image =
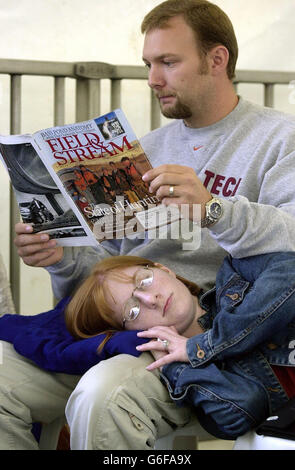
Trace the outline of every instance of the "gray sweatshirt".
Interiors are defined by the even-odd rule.
[[[179,274],[196,282],[205,289],[210,288],[215,282],[216,273],[226,253],[238,258],[274,251],[295,251],[295,117],[252,104],[240,98],[238,105],[230,114],[220,121],[210,126],[196,129],[186,127],[182,120],[173,121],[167,125],[149,133],[140,142],[154,167],[167,163],[191,166],[212,195],[222,199],[224,212],[220,220],[210,228],[202,229],[200,246],[196,249],[183,249],[183,239],[125,239],[104,242],[96,248],[65,248],[63,260],[47,269],[51,275],[55,296],[59,298],[69,294],[76,285],[87,276],[92,266],[98,261],[106,256],[122,254],[141,256],[165,264]]]

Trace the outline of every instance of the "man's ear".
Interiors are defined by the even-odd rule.
[[[219,45],[210,50],[209,54],[209,58],[213,75],[217,75],[224,71],[226,72],[227,67],[229,59],[229,54],[228,50],[225,46],[221,45]]]
[[[174,277],[176,277],[176,276],[175,272],[170,269],[167,267],[159,263],[154,263],[154,266],[166,272]]]

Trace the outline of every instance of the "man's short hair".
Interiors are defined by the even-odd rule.
[[[235,69],[238,56],[238,45],[233,26],[227,15],[217,5],[205,0],[166,0],[150,11],[145,17],[142,23],[141,28],[142,33],[148,33],[150,30],[158,28],[165,28],[170,19],[176,16],[182,16],[187,24],[192,28],[196,37],[197,44],[200,48],[201,53],[205,55],[214,47],[220,44],[226,47],[229,53],[229,61],[227,67],[227,75],[231,81],[235,76]]]

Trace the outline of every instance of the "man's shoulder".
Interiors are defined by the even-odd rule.
[[[250,101],[244,101],[244,107],[249,118],[249,115],[252,115],[252,118],[256,118],[256,122],[260,122],[263,125],[271,125],[276,126],[283,124],[286,130],[295,131],[295,115],[291,114],[269,107],[263,106],[249,102]]]

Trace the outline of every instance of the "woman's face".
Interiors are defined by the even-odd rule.
[[[140,277],[143,267],[135,266],[115,271],[128,277],[127,282],[123,282],[112,275],[107,276],[106,281],[106,299],[114,313],[116,320],[122,325],[125,317],[125,330],[144,330],[156,326],[175,326],[178,332],[182,333],[188,328],[195,317],[196,311],[196,300],[185,285],[177,279],[175,273],[164,267],[148,268],[151,272],[151,277],[147,285],[139,288],[138,277]],[[124,312],[128,303],[127,311],[129,312],[129,305],[137,304],[139,307],[139,312],[135,320],[130,321]]]

